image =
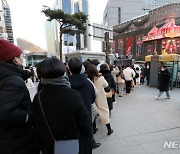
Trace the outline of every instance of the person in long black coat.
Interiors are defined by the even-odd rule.
[[[108,64],[101,64],[100,69],[100,73],[102,73],[102,74],[107,82],[108,82],[110,89],[112,89],[115,93],[116,89],[116,84],[112,75],[111,74],[110,68],[109,68]],[[111,98],[107,98],[108,105],[110,112],[113,108],[113,99]]]
[[[42,113],[39,103],[38,98],[39,93],[40,95],[41,103],[47,120],[53,136],[57,140],[64,140],[79,139],[79,154],[89,154],[88,141],[87,139],[91,133],[91,117],[87,110],[85,106],[82,98],[78,92],[70,88],[70,84],[68,79],[65,73],[65,67],[63,63],[59,60],[55,58],[47,58],[42,62],[38,65],[37,72],[40,78],[40,82],[39,91],[35,96],[33,102],[33,110],[35,122],[35,127],[37,131],[38,136],[38,140],[43,154],[53,154],[53,146],[54,142],[51,136]]]
[[[30,97],[29,92],[25,84],[24,80],[28,79],[31,75],[29,72],[22,69],[22,60],[20,56],[22,52],[21,49],[9,42],[4,40],[0,40],[0,154],[39,154],[39,150],[38,145],[36,140],[36,136],[35,132],[33,128],[33,124],[32,111],[31,112],[32,105]]]
[[[169,100],[170,98],[169,90],[170,80],[170,73],[166,66],[164,64],[161,68],[159,80],[159,84],[158,89],[159,89],[159,93],[156,97],[156,99],[160,99],[158,98],[164,93],[162,92],[166,92],[166,95]]]
[[[84,101],[86,107],[90,115],[92,115],[91,105],[95,102],[95,93],[94,88],[91,82],[87,79],[87,75],[85,73],[84,75],[85,67],[83,72],[81,72],[83,66],[81,61],[79,59],[75,58],[69,60],[68,65],[72,75],[68,77],[71,85],[71,88],[74,89],[79,92],[79,93],[82,97]],[[100,146],[101,145],[100,143],[96,143],[93,136],[93,131],[92,133],[89,140],[90,143],[92,148],[96,148]],[[91,128],[92,130],[92,126],[91,124]]]

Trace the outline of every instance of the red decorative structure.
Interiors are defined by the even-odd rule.
[[[148,37],[152,37],[156,35],[157,35],[159,29],[155,26],[154,26],[148,34]]]
[[[171,18],[167,23],[160,28],[158,29],[155,25],[148,34],[148,36],[143,37],[143,41],[149,41],[161,39],[165,38],[169,38],[180,37],[180,26],[175,25],[175,19],[173,18]]]
[[[162,44],[161,49],[162,49],[161,53],[164,54],[180,53],[180,47],[179,43],[180,41],[180,26],[175,25],[175,19],[173,18],[171,18],[167,23],[160,28],[158,29],[155,25],[148,34],[147,36],[143,37],[143,42],[152,41],[154,41],[155,42],[154,47],[154,53],[156,52],[157,40],[159,39],[163,40],[161,42]]]

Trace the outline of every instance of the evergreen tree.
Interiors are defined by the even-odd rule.
[[[84,33],[86,32],[86,28],[87,14],[86,16],[83,12],[79,12],[72,14],[65,13],[63,10],[59,9],[50,9],[49,7],[45,6],[44,7],[42,11],[48,19],[46,20],[50,21],[55,20],[59,23],[60,28],[59,26],[60,33],[59,36],[59,48],[60,58],[62,61],[62,38],[63,34],[67,34],[72,35]]]

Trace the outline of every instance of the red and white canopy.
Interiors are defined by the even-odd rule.
[[[175,20],[176,19],[172,18],[163,26],[162,26],[159,30],[160,33],[165,35],[169,33],[180,33],[180,26],[175,25]]]
[[[148,36],[144,36],[143,39],[143,41],[148,41],[160,39],[165,38],[169,38],[180,37],[180,26],[175,25],[175,19],[173,18],[171,18],[167,23],[160,28],[158,29],[155,25],[148,34]]]
[[[151,36],[157,35],[159,29],[155,26],[154,26],[148,34],[148,37],[153,37]]]

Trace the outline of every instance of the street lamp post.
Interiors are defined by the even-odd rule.
[[[109,64],[110,63],[109,56],[109,49],[110,51],[109,46],[109,32],[105,32],[105,47],[106,59],[106,63]]]
[[[145,15],[145,11],[150,11],[152,9],[142,8],[143,11],[144,9],[144,13]]]

